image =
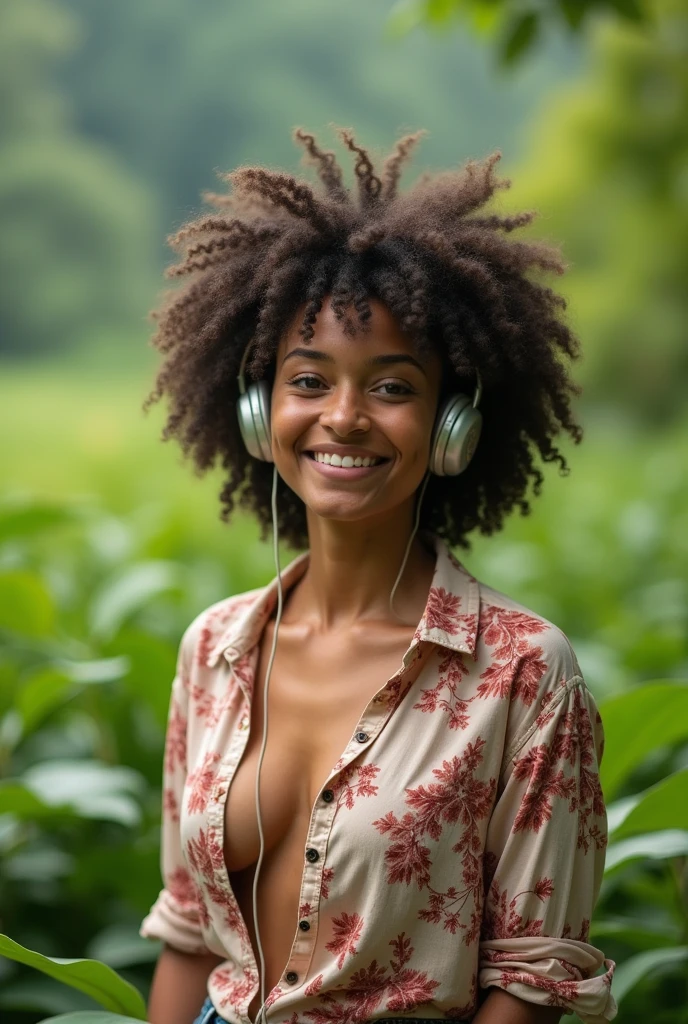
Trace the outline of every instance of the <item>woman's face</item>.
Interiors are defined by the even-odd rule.
[[[302,306],[279,343],[271,405],[272,452],[279,474],[313,514],[330,520],[353,521],[382,516],[409,500],[422,481],[428,465],[429,449],[440,389],[441,363],[437,354],[419,359],[409,338],[402,333],[393,315],[383,303],[371,298],[371,331],[346,337],[326,298],[314,327],[314,336],[307,345],[298,332],[304,311]],[[360,465],[361,459],[373,459],[373,465]]]

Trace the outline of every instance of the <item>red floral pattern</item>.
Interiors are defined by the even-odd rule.
[[[280,979],[267,996],[275,1018],[292,1024],[360,1024],[374,1017],[404,1014],[462,1020],[475,1016],[481,987],[497,985],[528,1001],[574,1009],[581,1018],[610,1019],[614,1008],[608,990],[613,966],[597,978],[603,957],[587,941],[606,838],[606,822],[598,772],[603,737],[599,716],[566,638],[551,624],[473,579],[436,537],[437,563],[425,610],[398,671],[372,695],[353,730],[370,733],[370,743],[346,745],[327,782],[335,801],[315,799],[305,840],[320,856],[304,858],[301,881],[285,872],[284,893],[311,928],[295,928],[293,960],[284,968],[298,974],[293,986]],[[242,1024],[260,985],[255,952],[223,859],[224,804],[212,795],[226,793],[248,740],[261,630],[274,611],[274,584],[212,607],[186,634],[171,697],[165,752],[163,854],[164,891],[140,930],[191,953],[226,950],[226,960],[209,974],[208,993],[229,1024]],[[297,580],[307,564],[307,555],[282,571],[286,589]]]
[[[524,612],[487,605],[481,609],[479,637],[485,644],[493,648],[491,663],[479,677],[484,680],[477,690],[479,697],[519,698],[529,707],[537,697],[540,681],[548,670],[541,647],[533,645],[532,637],[546,631],[548,627],[546,622]]]

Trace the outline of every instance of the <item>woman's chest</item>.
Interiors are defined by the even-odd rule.
[[[284,643],[273,663],[267,694],[267,740],[260,772],[261,815],[267,851],[273,848],[297,831],[296,843],[302,845],[311,809],[350,744],[362,747],[355,734],[373,698],[399,669],[410,638],[406,637],[403,642],[363,645],[356,649],[348,642],[312,643],[305,647]],[[253,680],[247,743],[230,783],[225,806],[225,852],[229,870],[237,870],[257,858],[258,846],[255,805],[256,776],[264,732],[266,704],[265,683],[271,637],[267,635],[261,646]],[[304,823],[304,828],[294,828],[297,822]]]

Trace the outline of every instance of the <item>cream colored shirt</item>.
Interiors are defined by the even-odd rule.
[[[267,1001],[267,1024],[342,1024],[398,1015],[472,1020],[481,990],[495,985],[528,1002],[575,1011],[586,1024],[600,1024],[617,1014],[610,987],[614,964],[588,942],[590,919],[601,882],[607,835],[605,809],[597,771],[604,741],[601,721],[567,638],[556,626],[472,577],[439,537],[426,535],[436,551],[436,567],[426,607],[400,667],[370,701],[314,803],[305,845],[299,909],[289,961]],[[223,856],[224,800],[248,739],[251,700],[261,632],[276,603],[275,579],[267,586],[221,601],[203,612],[185,632],[172,689],[166,741],[161,860],[164,887],[141,926],[141,934],[194,954],[209,951],[226,958],[209,976],[208,993],[217,1011],[231,1024],[248,1024],[247,1008],[259,987],[258,966],[245,923],[231,889]],[[305,552],[282,572],[285,591],[304,574],[310,556]]]

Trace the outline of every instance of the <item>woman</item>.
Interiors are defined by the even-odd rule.
[[[558,627],[473,578],[450,551],[475,529],[492,535],[515,506],[528,513],[527,485],[543,481],[535,457],[567,466],[553,439],[563,430],[581,440],[569,403],[576,390],[560,358],[577,355],[577,342],[562,319],[564,300],[529,275],[531,269],[564,270],[555,248],[503,237],[535,216],[476,213],[507,181],[494,177],[499,153],[459,171],[426,176],[403,195],[396,190],[401,167],[422,132],[401,138],[379,174],[347,129],[338,134],[355,159],[357,198],[344,185],[335,157],[299,128],[294,131],[322,180],[318,190],[287,174],[247,166],[228,175],[232,194],[208,196],[221,213],[191,222],[170,241],[187,251],[171,275],[192,274],[187,288],[170,294],[160,312],[156,343],[166,355],[152,399],[167,395],[172,405],[164,436],[176,436],[201,471],[220,460],[228,475],[220,496],[227,518],[238,501],[295,548],[308,548],[269,585],[222,601],[200,614],[183,638],[171,699],[166,745],[162,863],[164,886],[140,933],[164,941],[149,1001],[151,1024],[280,1022],[330,1024],[394,1018],[472,1021],[476,1024],[551,1024],[573,1010],[588,1024],[613,1019],[612,965],[587,940],[603,867],[607,823],[598,774],[603,728],[569,643]]]

